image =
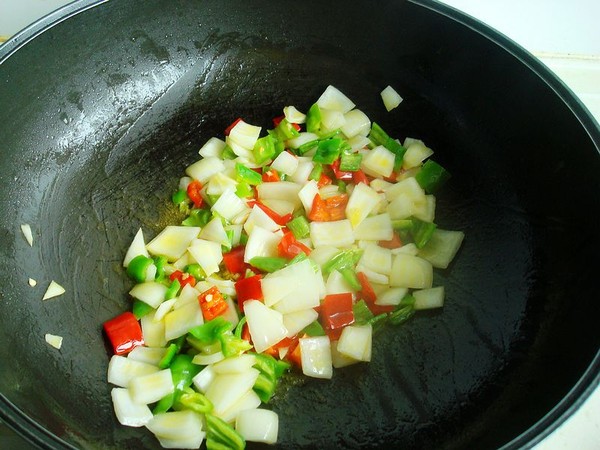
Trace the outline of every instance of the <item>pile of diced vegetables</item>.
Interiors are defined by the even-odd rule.
[[[305,114],[288,105],[267,132],[239,118],[225,130],[225,141],[213,136],[200,150],[201,159],[187,167],[172,201],[186,216],[181,224],[168,226],[147,244],[140,228],[127,252],[123,265],[136,283],[130,292],[134,308],[103,324],[114,351],[107,370],[116,416],[123,425],[148,428],[166,448],[199,448],[205,438],[208,449],[243,449],[246,441],[275,443],[278,435],[278,415],[267,407],[284,372],[296,370],[310,377],[330,379],[335,368],[371,360],[373,331],[384,325],[398,325],[409,319],[417,310],[441,307],[444,301],[444,286],[433,286],[433,268],[446,268],[460,247],[464,233],[439,229],[434,222],[436,201],[433,193],[449,176],[445,169],[429,158],[434,152],[418,139],[406,138],[402,143],[389,135],[339,90],[330,85]]]

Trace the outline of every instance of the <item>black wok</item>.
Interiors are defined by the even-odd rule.
[[[106,374],[109,353],[101,335],[101,323],[128,308],[128,283],[120,267],[124,251],[139,226],[151,235],[166,225],[173,215],[168,199],[186,165],[194,161],[201,144],[239,116],[263,126],[288,103],[305,110],[329,83],[338,87],[395,137],[420,137],[436,151],[436,157],[454,176],[439,197],[437,223],[443,228],[464,230],[467,238],[451,268],[437,273],[435,282],[448,288],[444,310],[420,315],[399,329],[389,329],[377,335],[372,364],[338,371],[332,381],[310,380],[282,391],[272,406],[280,415],[280,448],[512,448],[532,446],[559,425],[598,384],[600,332],[596,253],[600,247],[600,133],[598,126],[572,94],[535,59],[500,35],[457,12],[430,1],[269,2],[265,1],[122,0],[106,2],[79,1],[9,41],[0,51],[0,219],[2,271],[0,301],[0,417],[38,446],[52,448],[159,448],[147,430],[120,427],[112,412]],[[406,99],[393,113],[385,113],[378,91],[391,83]],[[42,293],[51,279],[67,288],[64,296],[42,303]],[[27,245],[18,227],[29,222],[36,232],[33,249]],[[64,336],[60,352],[43,342],[45,332]],[[29,276],[39,281],[35,289],[26,284]]]

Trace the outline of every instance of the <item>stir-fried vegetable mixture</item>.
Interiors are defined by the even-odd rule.
[[[104,323],[104,330],[114,350],[108,372],[116,416],[122,425],[147,427],[167,448],[198,448],[205,439],[208,448],[244,449],[245,441],[276,443],[278,431],[278,414],[260,405],[269,404],[285,371],[296,370],[310,377],[330,379],[334,369],[371,360],[374,330],[385,325],[397,326],[409,320],[417,310],[441,307],[444,302],[444,286],[433,286],[433,268],[446,268],[456,254],[464,236],[462,232],[439,229],[434,221],[436,201],[433,194],[449,176],[444,168],[429,158],[434,152],[418,139],[406,138],[402,143],[385,132],[340,91],[330,85],[305,114],[289,105],[266,131],[239,118],[224,131],[224,140],[213,136],[200,150],[201,159],[187,167],[171,200],[187,216],[181,224],[168,226],[147,244],[140,228],[123,260],[128,274],[136,283],[129,293],[133,299],[132,310]]]

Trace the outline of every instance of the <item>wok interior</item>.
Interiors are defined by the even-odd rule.
[[[126,293],[130,286],[120,267],[124,251],[140,225],[148,237],[178,218],[168,200],[186,166],[197,159],[197,149],[237,117],[265,127],[289,103],[305,111],[329,83],[335,85],[393,136],[422,138],[436,153],[434,157],[454,175],[439,196],[436,221],[441,228],[463,230],[467,237],[453,266],[436,274],[434,284],[447,286],[446,305],[441,312],[421,313],[401,328],[387,329],[376,336],[372,363],[336,371],[333,381],[311,380],[288,384],[271,406],[280,414],[280,448],[407,448],[488,448],[505,444],[539,420],[572,388],[596,354],[599,340],[595,325],[598,311],[590,262],[598,243],[598,150],[570,111],[540,78],[493,42],[449,18],[415,4],[389,1],[375,7],[367,2],[308,2],[299,9],[287,3],[229,1],[226,15],[219,1],[124,1],[103,4],[46,31],[0,65],[0,121],[4,143],[0,156],[2,255],[5,262],[0,307],[2,346],[0,353],[0,392],[34,422],[71,444],[84,448],[159,448],[147,431],[121,427],[113,416],[106,374],[109,353],[101,335],[101,323],[130,307]],[[378,93],[390,83],[405,99],[393,113],[386,113]],[[42,303],[43,290],[53,278],[67,289],[65,296]],[[30,223],[35,231],[34,248],[29,248],[18,231],[20,223]],[[57,352],[43,341],[45,332],[64,336],[63,348]],[[39,281],[37,288],[27,286],[27,276]]]

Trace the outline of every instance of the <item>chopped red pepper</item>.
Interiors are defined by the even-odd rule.
[[[263,295],[261,283],[262,275],[258,274],[248,278],[241,279],[235,283],[235,288],[237,295],[237,299],[239,308],[242,313],[243,311],[243,303],[248,300],[263,300],[264,296]]]
[[[332,179],[328,176],[327,175],[322,173],[317,183],[318,188],[321,188],[327,185],[333,184],[332,183]]]
[[[197,180],[193,180],[188,184],[187,189],[187,194],[194,204],[195,208],[200,208],[203,203],[203,199],[201,195],[202,184]]]
[[[228,136],[233,128],[241,121],[244,120],[240,117],[233,122],[225,129],[224,134],[226,136]]]
[[[287,224],[291,220],[293,216],[289,213],[283,216],[277,213],[270,208],[258,201],[252,203],[257,206],[270,217],[273,221],[279,225],[283,226]],[[250,205],[250,201],[248,204]]]
[[[191,275],[178,270],[174,271],[169,277],[170,280],[173,281],[176,279],[179,281],[181,289],[182,288],[188,284],[193,287],[196,283],[196,279]]]
[[[250,267],[244,260],[245,246],[238,246],[233,248],[230,252],[223,254],[223,259],[226,269],[232,274],[238,274],[245,275],[246,269]]]
[[[302,243],[298,241],[292,232],[288,231],[284,235],[278,245],[278,252],[280,256],[291,259],[298,255],[302,253],[309,255],[311,251],[307,246]]]
[[[357,277],[361,285],[361,289],[359,292],[359,296],[367,303],[369,307],[374,304],[377,298],[375,293],[365,273],[363,272],[357,272]]]
[[[353,323],[354,319],[352,293],[341,293],[339,294],[329,294],[322,300],[320,316],[322,325],[325,329],[334,330],[342,328]]]
[[[279,175],[276,170],[272,169],[270,169],[265,172],[262,173],[262,181],[265,182],[276,182],[281,181]]]
[[[384,180],[389,182],[396,183],[397,181],[398,173],[395,171],[391,171],[393,172],[389,175],[391,176],[385,177],[383,178]]]
[[[273,118],[272,121],[276,128],[285,117],[285,115],[284,115]],[[290,122],[291,125],[298,131],[302,130],[299,124]]]
[[[369,181],[367,177],[362,170],[359,169],[358,171],[352,172],[353,176],[353,182],[356,184],[363,183],[367,185],[369,185]]]
[[[132,312],[124,312],[118,316],[103,323],[103,327],[116,355],[120,355],[127,354],[136,347],[144,344],[142,331],[139,323]]]
[[[340,164],[340,160],[338,157],[330,166],[337,180],[353,180],[354,172],[348,171],[341,171],[339,168]]]
[[[205,321],[209,321],[226,312],[228,308],[228,305],[223,296],[216,286],[213,286],[200,294],[198,298]]]
[[[348,200],[347,194],[342,194],[327,198],[328,199],[322,199],[318,193],[313,200],[312,208],[308,216],[309,219],[313,221],[334,221],[346,219],[345,211]]]
[[[308,336],[305,334],[296,338],[290,345],[287,353],[285,357],[288,361],[300,369],[302,367],[301,354],[301,348],[299,344],[299,339]]]
[[[402,247],[403,244],[398,233],[394,231],[392,239],[388,241],[379,241],[378,244],[381,247],[389,249],[393,249]]]

